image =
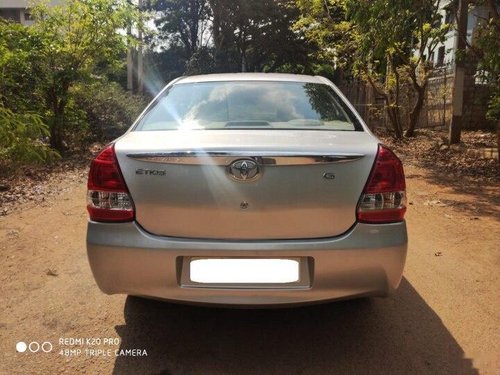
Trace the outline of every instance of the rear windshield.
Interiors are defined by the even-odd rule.
[[[306,129],[348,131],[362,130],[360,125],[346,106],[331,87],[325,84],[290,82],[212,82],[176,84],[159,97],[150,109],[141,119],[135,129],[141,131],[195,129],[255,128],[260,129]]]

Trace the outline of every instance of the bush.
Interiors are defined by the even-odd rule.
[[[64,115],[64,128],[62,128],[63,146],[65,150],[74,151],[80,151],[85,150],[88,145],[88,141],[91,140],[90,128],[87,119],[87,112],[77,104],[74,97],[70,94]],[[47,113],[46,117],[50,120],[52,119],[51,113]]]
[[[215,61],[213,55],[213,51],[206,47],[200,47],[191,57],[186,63],[186,67],[185,74],[187,75],[206,74],[215,72]]]
[[[48,126],[43,121],[39,115],[34,113],[15,113],[8,109],[0,105],[0,169],[3,173],[21,163],[39,163],[44,162],[49,159],[57,158],[58,154],[47,146],[43,141],[49,134]]]
[[[27,111],[30,112],[42,113],[44,109],[44,98],[40,94],[39,89],[44,83],[41,78],[42,72],[40,50],[43,43],[42,38],[31,28],[18,24],[6,21],[0,18],[0,105],[13,111],[19,113]]]
[[[500,90],[497,90],[497,92],[493,94],[488,104],[488,110],[486,114],[486,118],[490,120],[496,121],[500,121]]]
[[[123,134],[131,125],[147,104],[147,99],[143,96],[131,94],[123,89],[119,84],[112,82],[99,82],[88,85],[80,85],[76,86],[73,93],[76,106],[85,112],[89,128],[89,141],[109,141]]]

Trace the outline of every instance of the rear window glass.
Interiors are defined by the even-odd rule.
[[[331,87],[325,84],[290,82],[239,82],[212,82],[176,84],[159,97],[151,108],[140,120],[135,130],[149,131],[158,130],[247,128],[268,129],[310,129],[348,131],[363,130],[353,115]]]

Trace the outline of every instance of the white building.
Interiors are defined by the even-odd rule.
[[[457,35],[456,29],[453,25],[447,34],[444,43],[439,44],[429,58],[430,61],[437,67],[449,65],[450,66],[454,61],[455,57],[455,42]],[[469,7],[467,30],[467,37],[468,43],[473,44],[473,34],[480,22],[484,22],[490,18],[491,16],[488,6],[484,5],[473,5]],[[456,1],[451,0],[449,1],[441,1],[440,9],[441,19],[441,23],[454,24],[455,20],[456,11],[454,7],[456,6]]]
[[[24,25],[31,25],[33,22],[30,15],[28,5],[28,0],[0,0],[0,18],[2,18],[18,22]],[[63,0],[54,0],[49,2],[50,5],[55,5],[59,4]]]

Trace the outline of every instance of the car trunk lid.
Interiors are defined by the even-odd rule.
[[[147,231],[156,235],[195,238],[241,240],[314,238],[338,236],[347,231],[356,222],[356,208],[377,152],[378,140],[368,133],[355,131],[287,130],[231,130],[153,131],[129,132],[118,140],[115,147],[118,162],[135,205],[136,221]]]

